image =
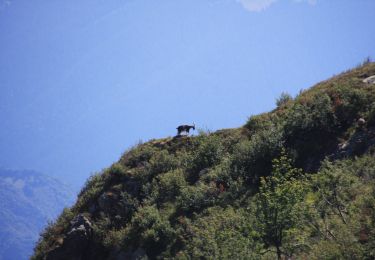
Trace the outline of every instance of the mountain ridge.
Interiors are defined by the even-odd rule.
[[[371,259],[375,254],[373,250],[375,219],[375,165],[374,161],[375,145],[375,85],[364,82],[366,78],[375,75],[375,63],[366,62],[360,66],[317,84],[293,98],[284,92],[277,100],[277,107],[270,112],[251,116],[243,127],[232,129],[224,129],[212,133],[202,132],[197,136],[169,137],[140,144],[126,151],[117,163],[90,178],[80,193],[74,207],[65,210],[55,223],[47,227],[36,248],[32,259],[101,259],[222,258],[279,259],[292,257],[313,259],[330,258],[352,259],[357,258]]]

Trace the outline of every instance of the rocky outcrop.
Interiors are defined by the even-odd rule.
[[[85,252],[89,245],[92,234],[92,225],[86,217],[79,213],[71,222],[71,226],[69,231],[66,236],[63,240],[62,245],[55,248],[48,253],[46,259],[49,260],[64,260],[62,259],[78,260],[85,259]]]
[[[375,75],[368,77],[363,80],[364,83],[371,84],[375,84]]]
[[[357,131],[352,135],[350,139],[344,142],[340,143],[336,152],[332,157],[332,159],[338,159],[347,157],[352,156],[356,156],[360,155],[364,153],[371,147],[375,145],[375,127],[373,127],[366,129],[363,125],[359,125]]]

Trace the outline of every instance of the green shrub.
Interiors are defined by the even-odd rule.
[[[175,232],[171,226],[168,220],[161,216],[157,208],[153,206],[144,206],[139,208],[138,212],[134,216],[131,221],[131,227],[129,231],[129,236],[125,240],[124,246],[127,247],[132,244],[136,244],[140,247],[145,249],[148,255],[152,256],[156,256],[160,254],[167,249],[168,245],[169,245],[174,241],[175,237]]]
[[[139,144],[139,145],[131,149],[124,153],[119,162],[125,166],[127,166],[131,168],[134,168],[139,166],[143,166],[146,161],[147,163],[150,159],[158,150],[157,148],[152,146],[149,144]]]
[[[354,199],[358,194],[358,186],[360,185],[359,178],[345,167],[342,167],[349,162],[346,161],[333,164],[328,161],[325,161],[320,172],[312,177],[312,187],[317,193],[316,207],[320,209],[324,209],[324,214],[333,215],[337,215],[344,223],[350,216],[350,206],[349,202],[354,200]]]
[[[75,209],[83,210],[87,211],[89,206],[95,202],[103,192],[116,183],[121,182],[122,178],[126,177],[128,174],[125,167],[119,163],[115,163],[110,167],[106,169],[100,173],[97,173],[91,176],[86,182],[83,189],[79,193],[77,202],[75,206]]]
[[[195,216],[191,222],[184,220],[186,230],[180,236],[184,236],[187,232],[194,235],[184,237],[184,249],[179,252],[179,256],[191,259],[259,259],[260,245],[255,240],[248,220],[243,210],[236,210],[230,207],[226,208],[215,207],[208,209],[200,215]]]
[[[281,123],[281,119],[277,114],[273,113],[263,113],[263,114],[251,116],[245,125],[246,128],[252,133],[256,133],[257,131],[261,131],[265,129],[275,128],[275,127]]]
[[[122,225],[130,220],[133,215],[136,211],[140,204],[139,200],[128,193],[126,192],[121,192],[119,198],[118,202],[118,206],[120,210],[118,210],[118,213],[121,213],[120,218],[121,216],[120,223],[117,225]]]
[[[285,128],[286,134],[292,138],[301,134],[305,134],[306,132],[317,131],[330,131],[334,130],[337,124],[330,97],[326,94],[320,94],[313,97],[310,103],[304,104],[297,102],[294,104],[288,112],[286,117]]]
[[[102,244],[106,237],[109,230],[110,230],[113,228],[113,224],[110,218],[109,217],[104,215],[105,214],[100,214],[100,215],[92,225],[93,236],[92,239],[95,242],[93,243]]]
[[[258,185],[259,177],[262,176],[269,175],[271,171],[271,161],[280,151],[283,144],[283,135],[282,126],[275,122],[270,121],[268,127],[260,128],[250,136],[250,140],[240,142],[236,147],[233,152],[231,169],[234,176],[242,176],[246,182],[253,185]]]
[[[74,207],[75,210],[80,211],[78,210],[83,210],[87,211],[89,206],[92,202],[96,201],[104,189],[105,179],[105,175],[101,173],[97,173],[89,177],[89,178],[86,182],[83,189],[79,193],[77,202]]]
[[[334,256],[338,255],[338,258],[347,259],[362,259],[371,258],[371,254],[368,248],[374,244],[373,231],[375,228],[375,221],[374,180],[375,164],[372,156],[365,156],[356,160],[346,160],[333,163],[325,161],[319,173],[311,177],[311,185],[315,193],[310,213],[310,222],[315,232],[315,236],[314,240],[319,242],[313,248],[311,255],[316,256],[322,248],[330,248],[326,254]]]
[[[169,154],[167,150],[162,150],[157,153],[153,154],[149,160],[149,164],[147,165],[147,169],[149,176],[153,177],[159,174],[167,172],[175,169],[179,166],[179,162],[174,155]]]
[[[209,136],[205,136],[198,141],[196,150],[192,152],[190,161],[189,170],[190,173],[189,180],[192,184],[193,183],[198,180],[200,172],[205,169],[212,167],[220,162],[224,155],[224,150],[223,146],[219,137],[214,135]]]
[[[285,92],[282,92],[279,98],[276,99],[276,103],[277,107],[281,107],[285,105],[291,101],[293,100],[292,96],[289,94]]]
[[[375,126],[375,102],[373,103],[372,103],[369,109],[369,113],[368,111],[366,118],[367,120],[367,125],[371,127]]]
[[[313,96],[309,102],[305,104],[297,102],[287,111],[284,128],[285,144],[290,150],[293,150],[297,166],[302,168],[306,171],[316,171],[319,167],[320,161],[324,159],[325,156],[333,152],[337,148],[338,123],[334,113],[330,97],[326,94],[318,94]]]
[[[354,88],[349,85],[342,86],[338,86],[334,95],[334,104],[335,114],[338,120],[342,126],[347,127],[349,126],[365,113],[369,110],[369,105],[371,104],[371,100],[365,90],[359,89]]]
[[[183,171],[180,169],[176,169],[178,170],[171,171],[159,176],[158,175],[157,181],[158,195],[159,193],[158,199],[163,202],[168,201],[173,201],[181,194],[181,190],[188,185],[185,179],[185,175]]]
[[[69,228],[70,222],[74,217],[73,211],[69,208],[64,208],[63,212],[60,215],[55,222],[49,222],[45,228],[40,235],[39,239],[34,249],[34,255],[30,258],[33,260],[39,260],[44,259],[45,255],[49,250],[53,246],[61,244],[62,242],[63,233]]]
[[[215,184],[212,183],[208,185],[202,183],[198,183],[194,186],[187,186],[182,189],[180,196],[177,197],[177,208],[181,211],[187,214],[190,214],[194,212],[197,212],[207,207],[214,205],[217,198],[218,192],[219,192]]]
[[[201,177],[201,181],[202,181],[206,184],[208,184],[212,182],[219,184],[223,184],[225,187],[229,187],[234,178],[236,178],[239,176],[232,176],[230,167],[231,162],[229,157],[225,157],[220,164],[217,165],[213,167],[206,173]]]
[[[228,153],[228,154],[232,153],[235,146],[237,144],[241,141],[242,141],[248,138],[248,133],[247,129],[243,128],[238,128],[236,129],[225,129],[217,131],[212,134],[220,138],[224,151]]]
[[[120,182],[121,182],[125,179],[129,178],[129,175],[128,168],[119,163],[115,163],[103,171],[102,176],[104,183],[103,185],[105,190],[109,189],[111,186],[115,185]]]

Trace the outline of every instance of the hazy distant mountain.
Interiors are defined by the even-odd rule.
[[[10,170],[0,169],[0,260],[21,259],[28,259],[43,227],[47,224],[48,220],[54,220],[64,206],[68,206],[73,203],[74,196],[71,190],[65,185],[55,179],[34,171],[26,170]]]

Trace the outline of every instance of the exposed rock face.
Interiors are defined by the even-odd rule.
[[[85,259],[85,252],[89,245],[89,243],[92,233],[92,226],[89,220],[83,215],[80,214],[74,218],[71,222],[71,226],[70,230],[67,234],[63,241],[62,245],[55,248],[49,252],[46,258],[48,260],[63,260],[67,259],[76,260]]]
[[[364,83],[371,84],[375,84],[375,75],[368,77],[363,80]]]
[[[371,147],[375,145],[375,127],[372,127],[368,129],[363,129],[359,128],[359,129],[360,130],[353,134],[353,135],[350,139],[343,143],[339,144],[338,149],[336,153],[333,157],[335,159],[351,156],[361,155]]]

